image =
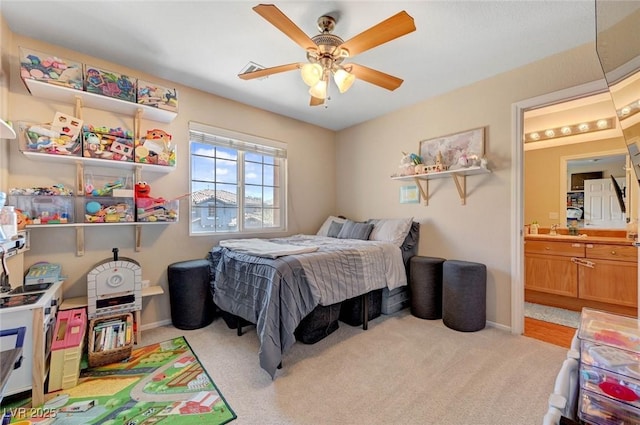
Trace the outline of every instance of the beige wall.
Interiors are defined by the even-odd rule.
[[[12,34],[2,15],[0,15],[0,119],[8,120],[8,95],[9,73],[9,57],[7,53],[10,49]],[[8,174],[8,144],[4,140],[0,148],[0,191],[6,190],[5,185]]]
[[[337,193],[337,212],[356,219],[412,216],[422,224],[419,254],[484,263],[487,267],[487,320],[509,326],[511,321],[511,220],[514,213],[511,209],[512,182],[511,175],[512,150],[515,143],[512,139],[512,103],[603,78],[593,43],[559,54],[507,73],[496,76],[343,131],[338,134],[337,157],[337,179],[340,183]],[[487,125],[486,152],[492,174],[467,177],[467,205],[461,206],[453,180],[440,179],[429,182],[430,197],[429,206],[398,203],[398,190],[403,183],[389,179],[396,170],[402,151],[417,151],[418,141]]]
[[[178,117],[168,124],[143,121],[141,128],[159,127],[172,134],[178,148],[177,169],[169,174],[144,174],[143,178],[151,184],[153,195],[170,199],[189,192],[188,121],[195,121],[288,143],[288,166],[289,192],[288,196],[289,234],[315,232],[327,216],[335,213],[335,136],[333,132],[196,90],[165,81],[132,69],[14,34],[11,42],[2,45],[3,59],[10,59],[9,90],[2,99],[10,106],[6,114],[9,119],[42,122],[50,121],[56,111],[73,114],[73,105],[61,104],[31,96],[19,77],[18,45],[131,75],[178,89],[180,107]],[[66,297],[86,294],[86,274],[100,261],[111,258],[111,248],[118,247],[122,257],[133,258],[141,264],[144,278],[167,289],[167,265],[178,261],[203,258],[211,247],[217,244],[218,238],[210,236],[188,237],[188,203],[183,200],[180,204],[181,220],[176,224],[146,226],[142,227],[142,248],[140,252],[134,252],[134,226],[97,227],[85,229],[86,252],[84,256],[76,257],[75,232],[73,228],[39,228],[31,231],[32,248],[25,256],[25,267],[42,260],[63,264],[64,274],[68,276],[64,287]],[[18,143],[10,143],[8,184],[3,188],[42,186],[60,183],[74,188],[75,169],[73,165],[34,161],[23,156],[18,149]],[[168,291],[163,295],[144,300],[143,323],[150,324],[166,321],[170,318]],[[97,125],[120,126],[131,129],[134,121],[131,117],[85,108],[83,112],[83,120]]]

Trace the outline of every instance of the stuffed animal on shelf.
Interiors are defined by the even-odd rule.
[[[17,219],[17,226],[18,230],[22,230],[25,229],[28,224],[32,224],[32,221],[29,215],[25,212],[21,210],[16,208],[15,211],[16,211]]]
[[[159,203],[163,203],[166,201],[162,198],[154,198],[150,196],[151,188],[147,182],[143,181],[136,183],[135,188],[135,196],[136,204],[137,208],[148,208],[154,204]]]

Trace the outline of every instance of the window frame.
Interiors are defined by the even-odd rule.
[[[264,188],[274,189],[274,210],[278,209],[280,213],[280,221],[278,226],[254,228],[245,226],[245,219],[237,219],[238,225],[238,231],[194,231],[194,202],[192,197],[189,198],[189,236],[235,236],[253,234],[265,235],[286,232],[288,228],[288,212],[287,202],[288,196],[287,147],[286,143],[257,136],[195,122],[189,122],[189,188],[193,191],[194,175],[192,145],[196,143],[236,150],[237,154],[236,176],[238,217],[245,217],[245,188],[247,184]],[[269,185],[265,186],[263,180],[261,185],[245,182],[246,152],[273,158],[279,170],[274,177],[273,186]],[[262,166],[269,165],[263,162]]]

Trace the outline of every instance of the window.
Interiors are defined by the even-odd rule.
[[[286,144],[254,136],[191,122],[189,126],[191,170],[190,234],[275,232],[286,230]]]

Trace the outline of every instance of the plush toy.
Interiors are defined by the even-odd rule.
[[[15,209],[17,216],[17,226],[18,230],[23,230],[28,224],[32,224],[32,221],[28,214],[23,211],[19,209]]]
[[[135,196],[136,204],[137,208],[148,208],[156,203],[163,203],[166,201],[162,198],[154,198],[150,196],[151,188],[145,181],[140,182],[136,183],[135,188]]]

